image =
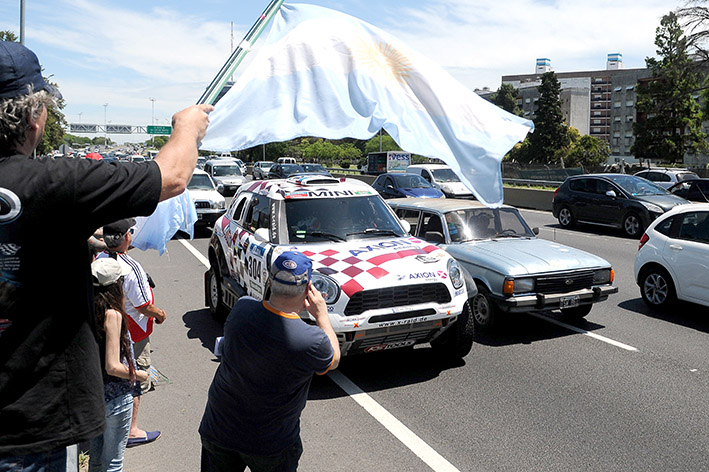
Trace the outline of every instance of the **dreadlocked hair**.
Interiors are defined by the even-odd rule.
[[[114,283],[107,286],[94,287],[94,301],[95,315],[98,335],[102,349],[102,355],[101,359],[102,365],[105,361],[105,315],[107,310],[112,309],[117,311],[122,314],[122,319],[120,335],[120,342],[121,352],[128,360],[129,377],[131,382],[135,382],[136,378],[135,365],[131,358],[131,350],[130,346],[131,342],[129,336],[127,315],[124,310],[123,278],[121,277]]]

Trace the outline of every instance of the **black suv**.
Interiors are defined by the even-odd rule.
[[[656,218],[676,205],[690,203],[685,199],[671,194],[661,187],[643,178],[624,174],[589,174],[569,177],[555,192],[552,205],[553,213],[562,227],[570,227],[577,223],[589,223],[622,228],[626,235],[633,237],[640,237],[647,226]]]

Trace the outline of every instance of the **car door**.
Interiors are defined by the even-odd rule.
[[[264,195],[253,194],[246,208],[242,221],[243,231],[238,235],[234,250],[238,252],[237,261],[238,270],[243,282],[243,287],[249,295],[259,299],[264,298],[268,277],[268,259],[272,246],[269,242],[256,237],[256,231],[260,229],[266,229],[268,234],[272,233],[271,220],[272,205],[273,201]]]
[[[619,224],[622,217],[627,202],[624,194],[621,190],[611,183],[602,179],[592,179],[595,181],[594,194],[591,203],[593,210],[595,221],[599,223],[610,224]],[[614,197],[607,194],[610,190],[615,193]]]
[[[430,242],[439,243],[445,242],[445,236],[444,227],[441,218],[438,214],[424,211],[421,215],[419,237]]]
[[[593,203],[595,188],[595,179],[589,178],[577,178],[569,181],[569,186],[570,198],[568,203],[571,207],[572,212],[578,220],[595,222],[596,215],[593,209]]]
[[[384,180],[383,180],[380,193],[385,199],[392,198],[401,197],[400,192],[396,188],[393,178],[389,176],[385,176]]]
[[[418,210],[399,208],[396,211],[397,217],[401,220],[407,221],[409,223],[410,227],[409,233],[414,236],[419,236],[418,232],[420,227],[419,221],[420,221],[421,212]]]
[[[664,251],[664,257],[672,267],[675,278],[678,298],[701,303],[709,303],[709,211],[695,211],[682,214],[675,236],[668,241]]]

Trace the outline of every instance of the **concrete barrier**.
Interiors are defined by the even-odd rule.
[[[520,208],[532,209],[548,211],[552,211],[552,203],[554,191],[552,190],[533,189],[518,187],[504,187],[503,192],[503,197],[504,203],[513,206]]]

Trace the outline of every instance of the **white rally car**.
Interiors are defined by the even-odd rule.
[[[299,250],[313,260],[313,283],[324,294],[333,327],[339,339],[343,355],[373,352],[430,342],[436,348],[454,357],[463,357],[470,351],[473,339],[473,322],[467,300],[472,294],[467,291],[465,280],[469,278],[449,254],[435,246],[408,234],[407,223],[400,221],[376,191],[362,181],[319,176],[307,176],[280,180],[256,181],[242,186],[222,217],[215,223],[209,249],[210,268],[205,275],[205,301],[215,315],[223,318],[240,296],[247,295],[260,299],[268,298],[268,269],[272,260],[285,250]],[[306,311],[300,315],[307,322],[314,322]]]

